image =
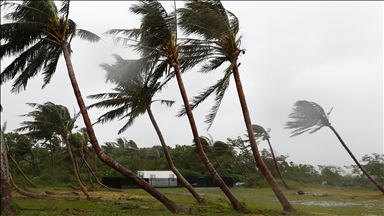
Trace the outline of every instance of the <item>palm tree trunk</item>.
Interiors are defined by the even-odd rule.
[[[190,184],[182,175],[175,166],[171,157],[164,139],[160,129],[155,119],[150,107],[147,107],[147,112],[153,125],[158,136],[163,149],[168,163],[170,168],[177,177],[194,197],[197,201],[199,203],[200,203],[204,200],[202,198]]]
[[[16,190],[16,191],[22,195],[32,198],[42,198],[47,196],[45,195],[41,195],[26,191],[18,187],[14,181],[11,174],[10,175],[10,180],[12,184],[12,185]]]
[[[50,146],[51,159],[51,163],[53,176],[56,176],[55,170],[54,159],[54,155],[53,148],[52,139],[49,140]]]
[[[253,186],[253,185],[252,181],[251,181],[243,168],[239,162],[236,158],[232,151],[230,152],[229,153],[229,154],[234,160],[238,166],[241,170],[246,179],[247,179],[249,186]]]
[[[249,112],[246,101],[245,95],[243,90],[239,72],[237,62],[234,62],[233,73],[234,78],[238,94],[238,95],[242,110],[244,119],[248,134],[252,150],[254,156],[257,164],[263,175],[266,179],[276,196],[282,205],[285,211],[296,211],[296,210],[286,197],[285,195],[275,180],[262,159],[257,145],[252,126],[252,124]]]
[[[328,127],[332,130],[337,137],[341,143],[343,147],[344,147],[356,164],[361,170],[372,182],[384,195],[384,189],[377,181],[373,179],[365,169],[361,165],[350,150],[349,149],[340,136],[337,132],[333,127],[334,126],[329,125]]]
[[[1,188],[0,192],[1,198],[1,215],[14,215],[15,213],[13,207],[11,206],[12,202],[11,183],[11,176],[9,170],[7,155],[7,153],[5,150],[5,143],[3,137],[3,131],[0,131],[0,148],[1,158],[0,156],[1,161],[0,166]]]
[[[189,103],[187,94],[184,86],[179,67],[178,68],[177,63],[174,63],[173,66],[176,76],[179,88],[184,104],[191,128],[197,150],[202,161],[213,178],[215,182],[220,188],[224,193],[230,201],[234,209],[237,211],[243,212],[244,208],[240,201],[235,197],[221,178],[215,169],[212,165],[204,151],[200,139],[196,125],[191,108]]]
[[[72,85],[77,102],[79,106],[88,135],[93,148],[96,154],[100,160],[126,177],[134,182],[140,187],[146,191],[159,201],[164,204],[168,210],[174,213],[185,211],[182,207],[178,206],[177,204],[170,200],[163,194],[158,191],[145,181],[137,176],[133,172],[128,169],[124,167],[108,156],[103,152],[99,144],[93,129],[91,121],[88,115],[88,113],[77,82],[72,64],[67,46],[67,44],[62,44],[62,48],[65,60],[67,67],[68,75]]]
[[[280,169],[277,162],[273,149],[269,139],[267,137],[267,141],[269,145],[273,159],[276,169],[284,185],[287,189],[292,189],[285,181],[285,179],[283,177]]]
[[[224,169],[223,168],[217,157],[215,157],[215,159],[219,166],[225,177],[227,177],[228,176]]]
[[[32,187],[37,188],[39,187],[31,181],[25,174],[16,161],[10,153],[7,145],[5,145],[5,150],[8,156],[17,168],[25,180],[30,183]]]
[[[110,188],[99,181],[96,175],[89,164],[83,156],[82,159],[86,165],[88,169],[88,173],[89,171],[93,176],[98,184],[102,187],[108,190],[113,191],[120,191],[122,190]],[[92,183],[91,177],[90,180]],[[93,182],[92,185],[93,187]]]
[[[77,170],[76,164],[71,150],[70,144],[67,137],[65,136],[63,136],[65,143],[67,147],[68,154],[70,158],[72,166],[76,180],[80,188],[87,198],[88,199],[92,199],[91,195],[88,192],[84,186],[80,178],[79,174]]]

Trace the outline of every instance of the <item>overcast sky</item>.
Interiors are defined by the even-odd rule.
[[[353,161],[329,128],[323,128],[315,134],[304,134],[290,139],[290,131],[283,126],[289,119],[293,104],[299,100],[306,100],[318,103],[326,112],[333,108],[330,118],[332,124],[358,159],[367,154],[383,152],[383,2],[272,2],[246,1],[242,2],[224,1],[224,6],[239,18],[243,45],[247,52],[238,61],[242,63],[239,68],[248,105],[253,123],[271,129],[271,142],[278,154],[289,155],[288,161],[292,161],[298,164],[327,165],[352,165]],[[57,71],[50,84],[41,90],[43,80],[39,75],[29,82],[26,90],[18,94],[10,94],[11,81],[1,86],[1,103],[3,107],[1,122],[8,121],[7,133],[18,127],[21,121],[29,120],[18,116],[32,111],[26,102],[43,103],[48,101],[66,106],[72,111],[79,111],[69,80],[63,57],[58,66]],[[104,82],[105,72],[99,67],[100,63],[113,63],[112,53],[116,53],[125,58],[134,58],[138,56],[132,51],[113,44],[108,37],[102,36],[105,42],[93,44],[75,38],[72,43],[73,54],[72,61],[83,96],[87,105],[97,101],[85,98],[91,94],[110,92],[113,86]],[[100,35],[111,28],[130,28],[139,27],[139,17],[129,13],[128,8],[135,2],[125,1],[71,1],[70,17],[82,28],[89,30]],[[204,118],[213,104],[212,98],[198,107],[194,112],[200,135],[205,136],[209,134],[216,140],[223,140],[245,135],[245,126],[234,82],[232,80],[215,121],[207,133]],[[175,99],[176,103],[171,109],[155,103],[152,108],[168,146],[192,144],[192,136],[187,117],[176,118],[175,115],[182,105],[181,97],[174,79],[156,99]],[[149,147],[160,143],[147,115],[143,115],[136,120],[134,125],[120,136],[133,140],[141,147]],[[222,71],[217,71],[208,75],[198,74],[196,68],[183,75],[187,93],[190,98],[222,76]],[[94,127],[100,144],[118,138],[117,132],[125,122],[116,121]],[[93,122],[107,110],[95,109],[89,111],[90,117]],[[10,63],[11,59],[4,59],[1,63],[1,71]],[[164,6],[171,9],[172,2],[163,2]],[[267,148],[267,143],[261,141],[259,148]],[[81,118],[76,122],[80,127],[84,125]],[[176,2],[180,7],[183,2]]]

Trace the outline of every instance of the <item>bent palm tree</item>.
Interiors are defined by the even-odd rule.
[[[200,141],[202,145],[204,150],[208,155],[212,155],[215,159],[220,168],[226,178],[228,175],[224,169],[223,168],[219,160],[218,159],[219,155],[215,154],[215,152],[213,148],[214,142],[211,136],[209,138],[205,136],[200,136]]]
[[[98,118],[98,121],[103,123],[109,121],[119,118],[119,119],[128,118],[127,123],[117,132],[119,134],[125,131],[134,121],[139,115],[146,113],[148,114],[158,136],[170,168],[199,203],[203,199],[181,174],[176,167],[173,162],[167,146],[160,129],[151,110],[151,104],[157,101],[170,107],[175,102],[168,100],[153,100],[153,96],[163,88],[166,82],[162,83],[158,82],[156,77],[153,76],[153,71],[145,71],[141,74],[135,73],[140,70],[135,68],[136,64],[139,60],[135,61],[125,60],[118,55],[114,55],[116,62],[114,65],[101,64],[102,68],[107,71],[107,81],[111,81],[117,85],[113,93],[105,93],[87,96],[88,98],[95,99],[102,99],[103,101],[90,105],[89,108],[95,107],[100,108],[106,108],[113,107],[114,109],[104,114]]]
[[[246,100],[240,77],[238,57],[246,51],[240,48],[241,42],[241,38],[238,34],[239,30],[239,21],[233,13],[225,9],[220,0],[209,0],[205,1],[192,1],[185,4],[185,8],[178,9],[180,14],[179,24],[182,29],[188,35],[198,35],[199,39],[191,39],[187,41],[196,56],[203,56],[209,61],[202,66],[201,72],[206,73],[219,68],[224,62],[229,62],[229,66],[224,71],[224,76],[213,85],[206,89],[197,96],[193,98],[191,106],[195,108],[212,94],[215,94],[215,103],[207,117],[206,121],[209,129],[215,118],[225,93],[229,85],[230,76],[233,75],[241,107],[253,154],[260,169],[278,199],[286,211],[294,211],[296,210],[288,200],[263,161],[261,157],[253,131],[252,126],[251,119]],[[178,115],[184,115],[186,111],[182,111]]]
[[[49,83],[56,69],[59,58],[63,52],[69,78],[92,145],[93,149],[100,160],[134,182],[166,206],[172,212],[178,212],[184,210],[155,189],[128,169],[124,167],[108,156],[104,154],[98,142],[96,136],[77,82],[70,56],[71,51],[70,44],[73,37],[77,36],[91,42],[96,42],[100,40],[100,37],[88,31],[82,29],[78,29],[74,21],[68,18],[70,2],[69,0],[62,1],[62,7],[58,9],[53,1],[28,1],[26,0],[21,3],[14,3],[8,2],[2,3],[1,7],[15,6],[14,11],[4,16],[12,22],[1,24],[1,41],[0,58],[8,56],[17,56],[17,58],[1,72],[0,81],[0,85],[10,80],[15,79],[11,92],[17,93],[26,88],[29,79],[41,72],[44,77],[44,83],[43,87]]]
[[[270,139],[269,133],[261,126],[259,125],[254,125],[253,123],[252,127],[256,138],[261,137],[262,140],[267,140],[269,146],[276,170],[285,187],[288,189],[292,189],[286,182],[283,176],[279,167],[275,156],[274,151],[271,144]]]
[[[248,182],[248,184],[250,187],[254,184],[252,182],[246,173],[242,166],[237,159],[234,153],[233,148],[226,143],[221,141],[216,141],[215,143],[214,141],[213,148],[216,156],[217,155],[229,155],[235,162],[242,172],[244,176]]]
[[[360,169],[372,182],[382,193],[384,193],[384,189],[377,181],[372,178],[369,174],[359,162],[344,142],[341,137],[334,128],[329,121],[329,116],[332,110],[332,109],[326,114],[321,106],[314,102],[310,102],[303,100],[295,103],[291,114],[289,114],[289,118],[293,119],[293,121],[288,121],[285,125],[285,129],[293,129],[291,137],[299,135],[308,131],[311,134],[316,132],[323,127],[329,127],[336,136],[342,145],[356,164]]]
[[[130,8],[131,12],[142,15],[141,24],[140,28],[134,29],[113,29],[108,31],[107,34],[112,35],[117,35],[121,34],[128,37],[114,37],[116,42],[122,41],[125,44],[129,44],[129,42],[134,41],[133,48],[140,53],[142,57],[148,58],[156,62],[155,76],[161,77],[166,74],[173,68],[173,72],[168,74],[168,76],[176,76],[177,81],[180,93],[182,97],[192,132],[200,158],[215,181],[216,183],[229,199],[234,209],[240,211],[244,211],[244,207],[236,197],[232,193],[213,167],[205,153],[200,142],[199,136],[194,117],[189,103],[188,98],[181,75],[181,71],[189,69],[202,60],[205,56],[201,55],[188,56],[190,58],[183,58],[185,52],[193,53],[193,47],[186,47],[181,45],[178,40],[177,31],[177,20],[176,13],[168,13],[158,1],[151,1],[147,0],[139,3]]]
[[[61,105],[57,105],[51,102],[47,102],[43,104],[31,103],[26,103],[31,107],[35,108],[35,110],[21,116],[24,117],[33,117],[33,121],[24,121],[21,123],[22,127],[16,129],[16,131],[20,132],[28,130],[31,134],[38,133],[43,130],[49,128],[49,131],[61,136],[62,139],[66,145],[68,153],[74,173],[77,182],[80,188],[87,198],[88,199],[93,199],[89,193],[82,183],[80,178],[72,152],[68,137],[71,131],[75,127],[75,122],[79,114],[75,115],[72,118],[67,108]]]

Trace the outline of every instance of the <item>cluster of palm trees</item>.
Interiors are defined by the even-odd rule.
[[[213,122],[229,84],[231,77],[233,76],[241,106],[251,150],[258,168],[268,182],[285,211],[294,211],[295,209],[288,200],[261,158],[240,77],[238,57],[246,52],[241,46],[241,37],[239,33],[239,21],[233,13],[227,10],[219,0],[187,1],[182,8],[176,9],[176,3],[173,11],[167,12],[160,2],[145,0],[132,5],[129,10],[140,17],[140,27],[131,29],[109,29],[105,34],[112,37],[115,42],[130,47],[139,54],[139,58],[126,60],[117,54],[113,55],[116,61],[113,65],[104,64],[100,66],[107,72],[106,80],[116,85],[112,92],[90,95],[89,98],[103,100],[89,106],[85,104],[75,77],[75,73],[71,60],[71,42],[74,36],[92,42],[100,41],[100,37],[86,30],[77,28],[76,23],[69,18],[70,0],[63,0],[59,9],[53,1],[43,0],[39,1],[4,2],[1,7],[14,9],[4,17],[11,21],[1,25],[2,40],[0,58],[11,56],[17,57],[1,73],[0,80],[1,84],[13,79],[12,92],[16,93],[26,89],[28,80],[40,72],[44,77],[44,88],[49,82],[56,71],[57,63],[63,53],[70,81],[86,128],[87,136],[98,158],[106,164],[134,182],[163,204],[173,213],[184,211],[183,207],[176,204],[131,171],[104,153],[96,137],[87,109],[94,108],[113,108],[98,118],[97,123],[104,123],[117,119],[127,119],[126,124],[119,130],[119,134],[128,129],[141,114],[148,113],[165,153],[170,168],[185,185],[198,202],[202,202],[202,198],[180,174],[167,151],[165,140],[151,110],[154,95],[162,90],[175,76],[184,105],[184,108],[179,112],[179,116],[187,115],[190,125],[196,149],[202,161],[216,183],[227,197],[236,211],[244,211],[244,207],[223,181],[209,160],[206,153],[196,125],[192,110],[213,94],[215,103],[206,119],[209,128]],[[206,73],[214,70],[226,64],[223,77],[196,96],[189,100],[181,74],[201,64],[199,72]],[[66,141],[68,152],[72,152],[68,134],[74,124],[70,121],[64,121],[60,128],[47,126],[52,130],[48,133],[59,135]],[[179,38],[179,28],[186,35],[196,35],[196,37]],[[161,103],[170,106],[175,102],[168,100],[157,100]],[[20,129],[33,131],[27,121],[25,127]],[[43,137],[49,140],[49,134],[38,134]],[[33,113],[25,115],[35,117]],[[295,127],[290,123],[287,127]],[[37,103],[30,106],[39,106]],[[226,154],[231,152],[225,149]]]

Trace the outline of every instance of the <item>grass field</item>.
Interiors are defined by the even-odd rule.
[[[274,195],[271,189],[267,188],[260,189],[250,188],[235,188],[230,188],[234,194],[246,207],[247,213],[241,214],[234,211],[223,193],[217,188],[197,188],[198,193],[208,201],[203,204],[198,204],[185,188],[160,188],[159,190],[176,203],[185,207],[188,210],[180,215],[210,215],[214,216],[225,215],[316,215],[361,215],[365,216],[384,215],[384,195],[377,190],[367,189],[333,188],[329,187],[307,188],[299,188],[307,193],[304,195],[298,195],[295,190],[284,190],[285,194],[298,211],[294,212],[284,212],[280,204]],[[109,216],[134,215],[172,215],[164,206],[141,189],[127,189],[120,192],[109,191],[102,189],[90,189],[90,193],[94,198],[88,201],[80,191],[75,191],[67,187],[42,187],[31,189],[34,192],[45,195],[47,190],[55,194],[38,199],[32,199],[21,195],[13,190],[13,205],[17,214],[22,216],[39,215],[86,215]]]

